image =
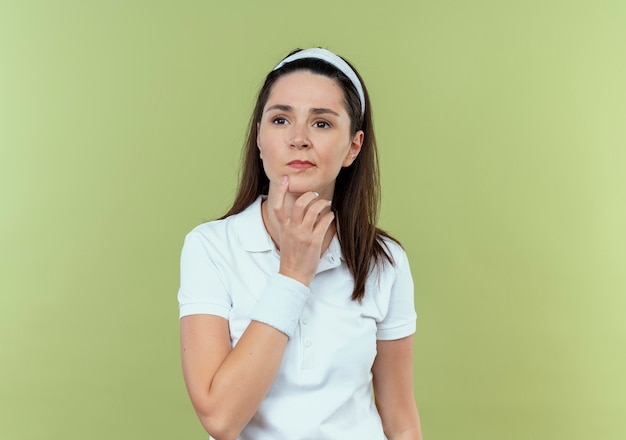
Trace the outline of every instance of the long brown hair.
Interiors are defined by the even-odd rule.
[[[365,133],[360,153],[349,167],[342,168],[336,180],[332,204],[337,220],[338,236],[343,256],[354,279],[353,300],[361,301],[365,293],[365,282],[371,270],[387,261],[394,265],[393,258],[383,238],[397,241],[377,227],[380,201],[380,184],[378,156],[372,118],[371,106],[367,90],[359,74],[349,62],[348,63],[357,75],[362,85],[365,98],[365,112],[361,115],[361,105],[358,93],[351,81],[339,70],[329,63],[318,59],[304,58],[286,64],[280,68],[269,73],[259,93],[249,125],[249,130],[243,153],[239,185],[236,197],[231,208],[222,218],[242,212],[262,194],[267,194],[269,187],[269,180],[264,172],[257,144],[258,124],[274,83],[282,76],[298,70],[304,70],[334,79],[341,87],[344,93],[346,108],[351,120],[351,132],[353,136],[359,129]],[[288,55],[301,51],[297,49]]]

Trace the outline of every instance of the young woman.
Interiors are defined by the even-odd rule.
[[[222,219],[200,225],[187,235],[181,257],[180,313],[182,365],[186,386],[197,415],[208,433],[217,440],[314,439],[421,439],[420,422],[413,395],[412,368],[412,335],[415,330],[413,284],[406,255],[399,244],[376,226],[379,203],[378,162],[368,93],[357,71],[344,59],[322,48],[293,51],[268,74],[258,97],[250,123],[238,193],[231,209]]]

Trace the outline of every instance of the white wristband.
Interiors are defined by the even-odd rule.
[[[295,280],[280,274],[277,274],[269,280],[267,285],[261,293],[260,298],[251,315],[251,320],[262,322],[284,333],[291,339],[296,329],[299,318],[310,293],[310,289],[306,286]]]

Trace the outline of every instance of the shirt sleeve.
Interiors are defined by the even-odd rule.
[[[392,243],[389,247],[395,262],[395,277],[391,286],[387,312],[384,318],[377,324],[378,328],[377,335],[377,340],[391,340],[400,339],[415,333],[416,329],[416,315],[414,303],[414,285],[406,253],[399,245]]]
[[[197,314],[207,314],[216,315],[228,319],[232,303],[228,288],[219,270],[212,259],[208,241],[198,230],[193,230],[186,236],[181,254],[180,271],[180,287],[178,292],[179,312],[179,317]]]

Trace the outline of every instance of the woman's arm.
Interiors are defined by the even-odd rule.
[[[278,371],[288,339],[287,333],[272,327],[272,319],[264,320],[267,312],[288,306],[281,300],[290,299],[288,287],[285,291],[266,292],[271,295],[264,304],[262,316],[252,315],[258,319],[252,320],[232,350],[228,321],[221,317],[209,315],[192,315],[181,318],[181,352],[184,380],[194,407],[205,429],[217,440],[235,439],[252,418],[269,389]],[[323,240],[334,218],[328,201],[320,199],[317,194],[311,192],[300,195],[289,214],[284,206],[289,181],[286,177],[281,181],[274,203],[270,208],[276,217],[281,252],[279,273],[299,285],[308,285],[314,277],[319,262]],[[286,287],[280,283],[276,287],[281,289]],[[264,299],[260,299],[258,307]]]
[[[381,417],[385,434],[389,440],[422,440],[420,421],[413,393],[413,335],[401,339],[377,342],[377,355],[372,369],[375,401],[379,413]]]
[[[196,412],[205,429],[217,440],[235,439],[253,416],[272,383],[280,364],[288,338],[285,334],[267,325],[255,321],[251,322],[234,349],[231,349],[228,322],[223,318],[210,315],[191,315],[181,319],[181,352],[183,373],[187,389]]]

